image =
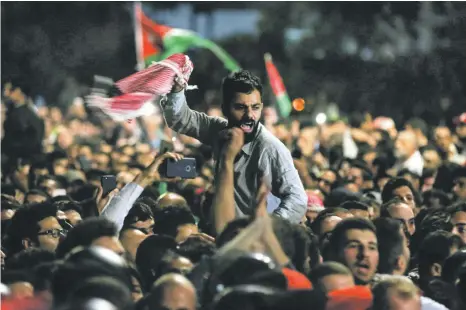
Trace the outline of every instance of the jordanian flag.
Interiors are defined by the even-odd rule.
[[[272,56],[267,52],[264,56],[265,64],[270,83],[273,92],[276,97],[280,115],[283,117],[287,117],[290,115],[292,108],[291,102],[286,90],[282,79],[277,69],[272,60]]]
[[[213,52],[223,63],[226,69],[230,71],[236,71],[240,70],[239,64],[224,50],[213,42],[203,38],[193,31],[183,29],[173,28],[156,23],[144,14],[140,2],[135,2],[135,30],[139,69],[150,64],[154,61],[159,61],[177,53],[184,53],[191,48],[206,48]]]

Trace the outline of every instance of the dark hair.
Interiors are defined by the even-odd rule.
[[[52,284],[53,276],[55,272],[61,263],[60,261],[55,260],[41,263],[35,266],[32,271],[33,275],[34,283],[33,281],[34,292],[38,292],[46,290],[51,290]]]
[[[143,240],[137,249],[136,258],[135,262],[138,270],[143,280],[143,284],[146,290],[149,291],[153,283],[158,277],[158,272],[163,256],[169,251],[175,251],[177,246],[174,238],[168,236],[158,235],[152,235]]]
[[[243,218],[238,218],[229,222],[225,227],[221,233],[217,236],[216,240],[216,244],[218,248],[220,248],[227,243],[232,240],[238,235],[239,231],[245,228],[252,223],[252,218],[248,217],[241,217]]]
[[[349,210],[360,210],[367,211],[369,210],[369,206],[367,204],[357,201],[347,201],[340,205],[340,207]]]
[[[25,201],[27,201],[28,196],[33,195],[45,197],[47,202],[48,201],[52,199],[52,198],[48,193],[42,190],[38,189],[30,189],[25,195]]]
[[[394,198],[394,191],[399,188],[405,186],[407,186],[411,191],[413,195],[414,200],[418,209],[422,205],[420,197],[418,193],[414,188],[412,184],[407,180],[403,178],[397,177],[398,178],[393,178],[388,181],[385,185],[382,191],[382,200],[384,204],[393,198]]]
[[[83,211],[82,207],[79,203],[69,200],[71,201],[59,201],[54,203],[56,206],[57,204],[58,209],[64,212],[68,211],[73,210],[80,214],[82,217]]]
[[[460,212],[466,212],[466,202],[460,201],[448,207],[446,211],[452,216],[457,213]]]
[[[359,201],[360,199],[360,195],[356,193],[354,193],[342,187],[332,190],[330,193],[325,199],[325,200],[324,204],[326,208],[332,208],[340,206],[343,203],[347,201]]]
[[[364,181],[369,181],[373,180],[373,174],[369,167],[368,167],[366,163],[360,160],[355,160],[351,161],[351,167],[359,169],[362,171],[362,176]]]
[[[428,127],[427,123],[422,119],[417,117],[416,117],[409,119],[406,123],[406,125],[410,125],[413,129],[418,129],[422,132],[423,136],[424,134],[427,138],[429,134]]]
[[[398,259],[403,253],[403,237],[401,233],[402,224],[397,220],[389,218],[378,218],[373,221],[376,228],[378,245],[379,257],[378,272],[384,274],[392,274],[397,265]]]
[[[16,192],[17,188],[12,184],[1,184],[1,193],[4,194],[14,197],[16,196]]]
[[[336,216],[333,209],[326,209],[318,214],[317,216],[311,224],[311,228],[314,234],[315,234],[318,236],[322,235],[321,234],[322,225],[325,219],[330,218],[328,217]],[[326,211],[328,212],[323,212]]]
[[[190,236],[186,241],[179,245],[178,249],[178,253],[183,256],[189,259],[193,264],[197,264],[204,255],[209,257],[214,255],[216,251],[216,247],[215,243],[206,240],[201,237],[197,236]]]
[[[37,186],[40,186],[41,183],[47,180],[51,180],[56,182],[58,186],[58,188],[64,188],[64,186],[56,176],[52,175],[40,175],[36,182]]]
[[[6,260],[6,268],[9,270],[30,270],[41,263],[50,262],[55,260],[55,254],[49,251],[40,248],[30,247],[19,252],[14,255]]]
[[[369,220],[362,218],[358,218],[347,218],[338,223],[332,232],[330,236],[328,244],[326,249],[324,253],[326,257],[323,258],[326,260],[340,261],[340,254],[343,248],[346,237],[346,232],[352,229],[363,230],[367,230],[372,231],[376,236],[376,229],[374,225]]]
[[[102,176],[106,175],[107,173],[104,171],[96,169],[90,169],[90,170],[86,172],[86,178],[88,182],[91,181],[100,181]]]
[[[431,266],[435,263],[442,265],[447,257],[450,255],[450,251],[453,246],[457,246],[459,249],[463,244],[461,238],[449,232],[440,230],[441,231],[435,231],[426,236],[426,237],[420,245],[417,257],[418,258],[419,274],[421,278],[428,276],[429,271]]]
[[[260,78],[254,75],[250,71],[244,70],[238,71],[230,74],[225,78],[223,79],[222,88],[223,101],[222,106],[222,111],[225,116],[228,116],[229,112],[228,110],[230,102],[232,99],[235,93],[244,93],[249,94],[255,90],[259,92],[262,99],[263,90],[262,85]]]
[[[46,202],[42,203],[27,205],[17,210],[11,221],[6,234],[5,245],[10,256],[22,250],[23,248],[22,239],[30,239],[33,241],[37,241],[37,234],[40,229],[39,222],[48,217],[56,217],[57,211],[58,211],[57,207],[50,203]]]
[[[439,200],[439,206],[442,207],[448,206],[451,202],[449,197],[448,194],[441,190],[433,188],[433,189],[424,192],[423,195],[423,202],[425,206],[429,209],[433,207],[432,204],[432,200],[437,199]]]
[[[79,246],[83,246],[86,247],[91,245],[93,241],[101,237],[112,237],[117,236],[118,231],[116,225],[111,221],[106,218],[102,217],[91,217],[93,218],[88,218],[80,222],[69,231],[67,236],[59,245],[56,251],[57,257],[62,258],[73,249]]]
[[[190,209],[185,207],[179,206],[168,206],[159,210],[154,216],[154,222],[155,222],[153,230],[154,234],[162,234],[170,236],[174,238],[178,235],[178,227],[182,225],[191,224],[196,224],[195,218]]]
[[[149,206],[146,204],[137,201],[130,210],[124,220],[123,227],[123,229],[129,227],[133,224],[139,221],[145,221],[153,218],[153,215],[151,210]]]
[[[150,185],[145,187],[140,197],[140,199],[144,198],[145,199],[151,199],[153,202],[150,203],[144,202],[150,206],[152,206],[156,205],[156,200],[160,197],[160,193],[159,189],[155,186],[154,185]]]
[[[3,210],[16,210],[20,208],[21,206],[21,205],[13,196],[9,196],[5,194],[1,194],[1,198],[0,209]]]

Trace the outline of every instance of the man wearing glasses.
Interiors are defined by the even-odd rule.
[[[11,224],[8,228],[4,243],[10,257],[24,249],[31,247],[35,247],[47,250],[54,253],[62,238],[66,235],[66,231],[60,223],[61,219],[59,218],[60,214],[57,207],[50,203],[41,203],[32,205],[25,206],[17,211],[11,220]]]

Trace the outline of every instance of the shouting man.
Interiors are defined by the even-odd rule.
[[[176,84],[173,90],[162,103],[165,118],[168,126],[177,132],[198,139],[203,143],[213,146],[215,158],[219,159],[226,136],[230,135],[233,128],[240,128],[244,134],[244,145],[235,160],[234,169],[234,193],[237,217],[244,215],[250,215],[254,213],[256,193],[263,178],[271,190],[271,195],[268,200],[268,210],[295,223],[299,223],[306,211],[307,197],[295,167],[289,150],[259,122],[263,110],[262,93],[262,85],[260,79],[245,69],[231,74],[223,80],[222,90],[223,96],[222,111],[227,119],[209,116],[190,109],[187,104],[183,88]]]

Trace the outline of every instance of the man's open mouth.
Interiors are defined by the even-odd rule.
[[[370,266],[368,264],[364,263],[358,263],[357,262],[356,267],[359,273],[361,273],[365,274],[369,272]]]
[[[245,122],[240,125],[240,127],[243,131],[243,132],[247,133],[251,133],[253,131],[254,127],[254,122],[252,121],[248,122]]]

